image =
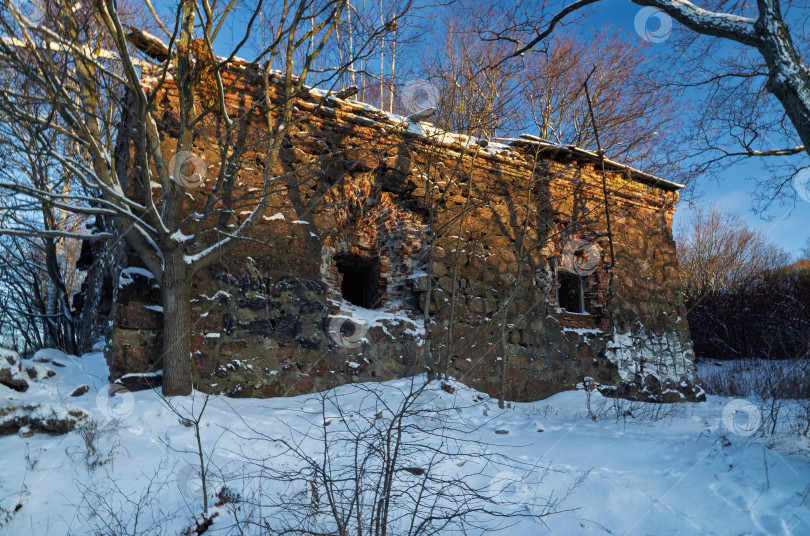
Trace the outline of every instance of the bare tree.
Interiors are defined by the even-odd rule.
[[[676,228],[678,246],[678,258],[684,293],[692,299],[699,300],[705,295],[727,291],[744,286],[764,273],[777,270],[788,265],[790,261],[790,254],[769,242],[762,233],[751,230],[737,214],[722,212],[715,207],[703,208],[697,207],[685,223]]]
[[[437,102],[438,114],[435,119],[437,125],[449,131],[491,140],[498,135],[510,135],[521,128],[520,122],[523,115],[521,93],[523,89],[521,69],[517,62],[501,62],[510,52],[508,47],[501,43],[481,41],[474,31],[476,19],[487,6],[458,3],[450,7],[436,36],[443,44],[440,50],[431,52],[425,59],[423,69],[431,85],[425,88],[434,94],[424,96]]]
[[[602,148],[613,157],[663,176],[677,175],[681,181],[687,180],[680,149],[682,105],[667,89],[648,83],[648,60],[642,48],[626,46],[620,37],[607,30],[589,35],[552,36],[545,44],[544,50],[513,57],[514,46],[508,39],[486,39],[485,29],[500,24],[506,26],[513,14],[494,2],[460,2],[450,7],[435,35],[445,43],[441,50],[426,55],[422,69],[437,102],[436,124],[450,131],[491,139],[495,137],[516,137],[527,131],[554,143],[597,150],[587,103],[582,88],[583,81],[588,80],[596,117],[602,136]],[[506,36],[517,40],[522,32],[514,27]]]
[[[14,308],[17,314],[37,318],[36,331],[42,333],[41,346],[60,348],[69,353],[76,353],[75,321],[71,311],[71,298],[81,282],[74,267],[82,244],[76,237],[84,233],[85,215],[66,211],[60,203],[51,203],[36,195],[28,195],[29,191],[53,192],[57,197],[73,194],[73,176],[48,154],[49,148],[60,146],[62,152],[69,153],[73,147],[61,145],[62,140],[54,130],[47,132],[37,125],[26,122],[15,122],[0,111],[0,142],[4,155],[4,165],[0,171],[4,184],[15,184],[17,195],[6,196],[0,207],[3,214],[3,238],[0,245],[5,251],[4,285],[8,291],[14,288],[25,289]],[[39,105],[28,105],[27,112],[36,115],[42,109]],[[11,77],[6,84],[16,86],[17,91],[25,93],[25,84],[16,85]],[[14,272],[23,278],[12,282]]]
[[[347,3],[335,32],[335,38],[325,50],[321,57],[323,65],[347,65],[346,69],[341,72],[339,85],[341,89],[355,88],[357,99],[391,112],[401,112],[400,102],[403,87],[407,85],[407,77],[412,73],[414,60],[429,23],[429,17],[419,15],[428,9],[436,9],[446,4],[452,4],[453,0],[443,0],[439,2],[425,2],[410,0],[399,0],[384,2],[369,0],[354,0]]]
[[[805,359],[810,332],[810,310],[807,306],[810,289],[810,275],[800,264],[790,265],[791,255],[767,241],[763,235],[748,228],[739,217],[711,209],[697,211],[683,228],[678,229],[679,247],[678,255],[690,330],[697,354],[702,357],[733,358]]]
[[[71,311],[70,297],[78,278],[72,266],[76,262],[79,252],[76,243],[63,244],[57,238],[55,247],[51,246],[46,239],[20,236],[0,236],[0,301],[2,308],[0,315],[0,337],[5,345],[17,348],[22,353],[29,353],[45,347],[61,349],[66,352],[75,353],[75,319]],[[53,270],[64,284],[60,286],[53,282]],[[50,255],[52,260],[50,270],[47,261]]]
[[[532,127],[540,137],[561,145],[574,144],[594,151],[598,149],[582,83],[587,81],[603,151],[627,164],[634,165],[659,176],[678,176],[681,182],[689,179],[679,158],[681,102],[664,89],[648,83],[646,74],[648,60],[640,47],[627,47],[620,37],[607,29],[586,39],[558,36],[550,39],[546,52],[525,57],[526,71],[526,85],[524,90],[533,121]]]
[[[265,478],[283,486],[284,493],[272,497],[258,485],[255,494],[245,498],[240,510],[253,515],[241,523],[249,534],[255,529],[293,535],[352,534],[422,536],[507,527],[524,517],[543,518],[560,510],[561,503],[585,477],[574,479],[568,492],[552,498],[552,491],[540,492],[545,467],[532,466],[509,457],[503,448],[469,438],[478,430],[459,416],[473,407],[459,403],[435,382],[423,382],[425,376],[416,376],[403,386],[350,385],[318,395],[311,401],[321,406],[314,423],[305,413],[297,423],[283,422],[281,434],[255,429],[245,422],[251,432],[245,440],[266,442],[277,454],[270,458],[240,453],[253,468],[249,479],[258,483]],[[354,397],[360,401],[358,407],[349,413],[344,400]],[[509,494],[509,486],[518,490]]]
[[[222,6],[185,0],[177,1],[175,21],[168,25],[152,11],[155,21],[169,40],[168,45],[143,32],[127,29],[115,1],[101,0],[86,7],[52,0],[34,14],[23,13],[13,1],[3,1],[0,24],[6,37],[0,44],[2,66],[22,76],[30,89],[24,95],[11,88],[0,89],[0,107],[9,119],[35,124],[77,142],[81,150],[67,155],[56,146],[43,144],[47,152],[79,180],[83,189],[95,196],[63,195],[35,188],[23,192],[15,182],[2,185],[16,195],[27,195],[72,212],[101,214],[112,222],[115,235],[123,237],[161,286],[164,318],[163,389],[166,395],[188,394],[191,389],[189,284],[194,273],[235,248],[264,216],[271,196],[286,184],[274,176],[282,143],[290,127],[306,117],[294,116],[295,99],[306,89],[305,83],[314,63],[331,39],[347,1],[335,0],[324,3],[302,0],[276,9],[264,42],[254,53],[252,65],[260,65],[264,96],[243,110],[227,104],[225,97],[232,86],[239,83],[247,69],[225,77],[226,66],[238,52],[250,52],[244,47],[262,12],[262,2],[250,9],[242,37],[223,58],[214,54],[214,43],[222,26],[232,13],[233,3]],[[153,102],[169,79],[177,82],[176,146],[164,144]],[[247,150],[261,155],[264,171],[264,186],[239,198],[233,186]],[[209,178],[202,210],[191,219],[182,211],[189,187],[183,176]],[[150,69],[155,81],[151,91],[144,89],[138,69],[148,65],[131,51],[128,39],[134,40],[162,63]],[[217,162],[206,161],[209,170],[196,169],[192,156],[207,142],[217,145]],[[256,113],[265,118],[265,134],[246,143],[247,126]],[[249,214],[232,229],[220,224],[222,215],[231,215],[241,203]],[[83,239],[108,238],[98,233],[85,237],[62,231],[58,234]],[[32,114],[27,107],[33,102],[43,104],[45,110]],[[345,66],[330,69],[333,82]],[[91,52],[85,44],[97,44]]]
[[[746,17],[732,12],[727,13],[709,11],[683,0],[636,0],[639,5],[656,7],[696,33],[732,41],[754,49],[760,54],[767,68],[765,88],[779,100],[802,141],[804,151],[810,156],[810,73],[803,63],[793,40],[791,29],[783,17],[780,0],[757,0],[755,16]]]
[[[46,311],[47,300],[43,292],[42,252],[35,240],[19,237],[7,237],[1,237],[2,259],[0,263],[0,336],[5,347],[13,348],[21,353],[28,353],[45,346],[43,327],[47,318]]]
[[[683,25],[688,30],[682,39],[672,39],[670,44],[657,46],[673,51],[668,58],[665,53],[657,55],[658,77],[650,76],[649,83],[681,91],[688,88],[697,88],[702,107],[693,112],[689,155],[697,160],[693,173],[720,171],[743,160],[755,158],[769,168],[770,173],[760,186],[766,193],[759,208],[765,208],[776,198],[794,198],[795,193],[789,187],[791,179],[808,168],[807,157],[810,153],[810,74],[801,56],[807,53],[808,41],[805,28],[807,7],[795,1],[759,0],[754,3],[742,4],[728,0],[712,4],[710,9],[704,9],[687,0],[633,0],[637,5],[657,8]],[[545,16],[524,15],[521,2],[510,12],[515,14],[516,21],[484,33],[487,40],[506,40],[514,45],[512,55],[517,57],[547,44],[554,31],[562,24],[571,23],[581,9],[597,9],[599,0],[578,0],[560,9],[547,9]],[[529,36],[525,39],[515,38],[515,31]]]

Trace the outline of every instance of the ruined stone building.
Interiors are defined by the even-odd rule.
[[[506,400],[533,401],[582,384],[585,377],[593,378],[603,392],[644,399],[671,401],[700,399],[685,312],[681,296],[671,226],[680,185],[607,160],[604,183],[598,155],[575,147],[556,146],[530,136],[490,143],[444,132],[323,91],[311,90],[295,103],[296,109],[311,116],[288,131],[274,175],[289,177],[273,196],[273,205],[249,240],[193,280],[193,368],[196,388],[231,396],[271,397],[312,392],[348,382],[383,380],[430,370],[447,374],[494,396],[503,373]],[[162,312],[155,282],[130,254],[118,277],[111,342],[106,350],[113,380],[131,372],[149,372],[160,368]],[[219,224],[225,229],[238,223],[251,208],[248,194],[263,184],[262,147],[247,148],[231,193],[221,199]],[[227,94],[227,105],[239,111],[261,98],[260,71],[236,61],[223,76],[226,81],[242,76]],[[174,147],[177,99],[175,82],[169,77],[159,83],[145,77],[144,86],[155,92],[165,145]],[[194,153],[207,162],[218,162],[215,124]],[[199,211],[212,182],[204,176],[198,190],[189,188],[187,213]],[[257,137],[266,124],[258,114],[244,138]]]

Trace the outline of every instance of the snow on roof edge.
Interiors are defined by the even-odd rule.
[[[426,121],[413,122],[409,118],[388,112],[364,102],[349,98],[341,99],[336,96],[337,91],[325,90],[304,84],[302,90],[324,99],[340,100],[354,106],[358,106],[364,111],[381,114],[393,123],[408,123],[419,128],[408,128],[407,132],[418,137],[431,138],[441,135],[441,143],[447,143],[445,137],[450,137],[450,142],[455,141],[461,143],[463,147],[477,146],[481,150],[493,156],[511,152],[513,147],[523,144],[540,146],[544,148],[561,150],[587,157],[595,162],[599,162],[599,154],[573,145],[559,145],[529,134],[523,134],[518,138],[499,138],[495,140],[487,140],[443,130]],[[627,171],[632,178],[648,185],[671,191],[675,191],[683,189],[685,185],[661,178],[605,157],[604,162],[615,169]],[[240,69],[245,69],[254,64],[241,58],[233,57],[229,62],[230,66]],[[281,71],[273,70],[273,74],[280,76]],[[227,58],[217,57],[218,61],[223,61]]]
[[[535,136],[528,134],[522,134],[520,138],[502,138],[501,141],[508,141],[510,145],[517,146],[522,144],[538,146],[544,149],[552,149],[565,151],[587,157],[598,163],[600,154],[574,145],[564,145],[556,144]],[[640,182],[659,187],[668,190],[674,191],[684,189],[686,185],[665,179],[642,171],[629,165],[618,162],[605,157],[604,160],[605,164],[614,168],[627,171],[635,179],[641,179]]]

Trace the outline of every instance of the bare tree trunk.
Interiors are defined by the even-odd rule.
[[[72,354],[74,349],[71,339],[72,331],[68,325],[71,321],[70,315],[60,319],[64,310],[63,304],[68,300],[67,291],[60,271],[55,240],[46,238],[46,257],[45,261],[48,278],[46,317],[44,323],[46,327],[45,340],[45,346],[52,348],[58,348]],[[53,216],[50,211],[44,210],[48,228],[56,228],[53,222]],[[63,321],[66,326],[63,334],[60,329],[60,325]]]
[[[165,396],[187,395],[191,393],[192,385],[190,350],[191,346],[190,327],[190,306],[187,276],[187,265],[184,258],[183,251],[179,246],[166,251],[162,283],[161,287],[163,299],[164,328],[163,333],[163,384],[162,389]]]
[[[392,55],[391,80],[390,85],[389,108],[389,112],[393,113],[394,95],[394,91],[396,67],[396,35],[395,31],[392,35]],[[395,19],[395,13],[394,16]]]
[[[348,3],[347,8],[348,20],[349,44],[349,64],[351,81],[351,85],[356,86],[356,78],[355,65],[353,28],[352,25],[351,14],[353,7],[349,1]]]
[[[681,0],[633,0],[636,4],[660,9],[696,33],[732,40],[758,49],[768,67],[768,77],[766,88],[780,101],[804,145],[804,149],[810,156],[810,73],[802,63],[791,36],[790,30],[784,20],[778,0],[757,0],[758,16],[756,20],[704,10]]]
[[[424,294],[423,324],[424,334],[423,342],[420,348],[420,355],[415,357],[411,365],[410,375],[416,374],[418,364],[422,362],[424,369],[428,370],[428,377],[433,378],[435,373],[428,366],[428,362],[430,358],[430,348],[432,332],[430,314],[430,308],[433,290],[433,285],[432,281],[433,277],[434,261],[435,235],[432,235],[430,241],[427,253],[428,257],[426,271],[427,275],[426,282],[426,288]],[[430,222],[432,227],[433,219],[433,209],[431,208]]]
[[[63,292],[61,295],[60,303],[62,315],[64,319],[64,351],[69,354],[78,355],[74,324],[75,321],[72,314],[71,315],[69,296]]]
[[[344,64],[343,53],[343,45],[341,39],[340,27],[338,26],[335,31],[336,35],[337,47],[337,51],[339,64]],[[340,80],[340,89],[342,90],[347,87],[346,82],[346,72],[341,73]]]
[[[782,104],[787,114],[797,131],[805,147],[805,151],[810,155],[810,73],[803,65],[794,45],[788,28],[782,16],[779,2],[774,0],[758,0],[760,16],[755,26],[760,30],[762,42],[758,47],[769,68],[769,75],[766,87]]]
[[[56,316],[57,314],[58,290],[53,280],[49,277],[48,279],[47,296],[44,324],[44,345],[49,348],[58,348],[58,340]]]
[[[385,24],[383,6],[382,0],[380,0],[379,8],[380,10],[380,27],[383,28],[381,34],[380,57],[379,89],[379,94],[380,98],[379,103],[380,108],[384,110],[384,94],[383,90],[384,86],[384,59],[385,37]]]
[[[506,363],[506,334],[508,310],[520,288],[523,265],[527,257],[526,240],[529,229],[531,208],[534,203],[532,193],[535,182],[535,173],[533,169],[532,178],[526,188],[526,200],[524,218],[524,224],[520,233],[515,236],[518,246],[515,279],[510,293],[502,305],[501,317],[499,329],[499,338],[501,358],[499,372],[498,402],[500,410],[505,407],[505,385]]]

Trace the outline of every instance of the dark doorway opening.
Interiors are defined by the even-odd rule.
[[[380,267],[379,258],[366,258],[355,255],[345,254],[335,255],[335,260],[338,271],[342,274],[341,292],[344,299],[355,305],[369,309],[378,308],[381,304],[379,289]]]
[[[570,272],[561,270],[557,272],[559,287],[557,291],[559,304],[561,308],[574,313],[585,313],[583,281],[580,275]]]

